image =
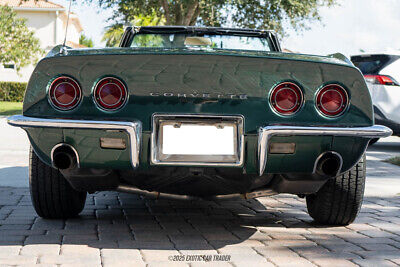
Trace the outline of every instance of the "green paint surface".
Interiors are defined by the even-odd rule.
[[[55,55],[46,57],[37,66],[30,80],[24,102],[24,115],[45,118],[101,120],[141,121],[143,128],[140,168],[151,168],[149,161],[151,118],[154,113],[220,115],[243,115],[245,120],[246,147],[244,172],[257,173],[257,134],[259,127],[279,124],[309,126],[338,126],[345,127],[370,126],[374,124],[371,99],[363,77],[353,65],[340,55],[325,57],[295,54],[225,50],[148,49],[116,48],[112,49],[70,50],[66,55]],[[130,167],[128,150],[100,149],[99,137],[127,138],[125,133],[90,130],[49,130],[27,129],[36,150],[40,150],[43,158],[48,162],[49,149],[61,140],[75,146],[79,153],[82,167],[125,169]],[[344,157],[344,169],[355,163],[365,149],[367,140],[360,138],[328,137],[273,137],[272,142],[296,142],[296,153],[292,155],[270,155],[266,171],[270,173],[289,172],[311,172],[316,158],[322,152],[332,149]],[[112,112],[104,112],[93,103],[92,92],[98,80],[108,76],[118,77],[126,84],[129,94],[128,102],[122,109]],[[78,107],[71,111],[64,112],[53,109],[47,99],[48,86],[54,78],[61,75],[67,75],[76,79],[82,88],[83,98]],[[303,91],[305,101],[301,110],[292,116],[280,116],[273,111],[269,104],[268,97],[274,86],[284,81],[296,82]],[[346,89],[350,97],[350,106],[344,114],[336,118],[328,118],[321,115],[315,108],[315,96],[318,89],[329,83],[338,83]],[[46,134],[51,135],[46,140],[40,137]]]

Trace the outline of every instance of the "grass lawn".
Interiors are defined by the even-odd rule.
[[[400,157],[395,157],[391,158],[383,161],[386,162],[396,165],[400,166]]]
[[[0,116],[6,116],[18,114],[22,114],[22,107],[23,103],[21,102],[8,102],[0,101]]]

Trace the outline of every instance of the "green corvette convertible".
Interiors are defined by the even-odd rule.
[[[375,124],[370,96],[362,74],[344,55],[319,56],[283,53],[275,34],[269,31],[241,29],[184,27],[127,27],[118,48],[90,49],[72,49],[62,46],[55,47],[37,66],[32,75],[26,91],[22,115],[10,117],[9,124],[23,128],[27,133],[31,144],[29,181],[33,204],[38,214],[46,218],[65,218],[78,215],[83,209],[87,193],[105,190],[127,192],[157,198],[167,198],[187,200],[242,198],[246,199],[282,193],[295,194],[306,198],[309,215],[318,223],[344,225],[354,222],[362,203],[366,176],[365,151],[371,139],[389,136],[392,130]]]

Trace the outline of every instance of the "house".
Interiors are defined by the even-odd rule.
[[[7,5],[12,8],[16,12],[18,17],[25,18],[27,19],[27,27],[35,32],[35,36],[40,40],[41,47],[45,52],[45,54],[53,47],[64,42],[66,25],[68,16],[68,9],[58,4],[53,3],[49,1],[39,0],[30,0],[26,1],[18,0],[0,0],[0,5]],[[10,64],[0,64],[0,81],[10,81],[27,82],[34,68],[33,65],[25,67],[17,73],[13,64],[9,63]],[[71,12],[67,37],[67,45],[76,48],[82,47],[79,44],[79,38],[83,29],[77,15]]]

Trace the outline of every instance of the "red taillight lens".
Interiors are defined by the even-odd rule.
[[[300,88],[296,84],[288,82],[284,82],[276,86],[272,91],[270,97],[270,102],[275,111],[283,115],[290,115],[296,113],[300,109],[303,102],[303,94]]]
[[[63,111],[70,110],[76,107],[80,103],[82,96],[82,92],[80,87],[78,83],[73,79],[69,77],[63,76],[55,79],[52,83],[48,92],[48,96],[51,104],[56,108]]]
[[[94,98],[97,105],[101,108],[107,110],[115,110],[121,108],[125,103],[127,99],[127,91],[126,87],[122,81],[116,78],[110,77],[102,79],[98,82],[95,88],[94,93]]]
[[[398,85],[398,83],[391,78],[391,77],[383,75],[364,75],[364,77],[366,81],[374,84],[389,85]]]
[[[347,107],[349,102],[348,95],[345,89],[340,86],[335,84],[331,84],[324,87],[318,92],[316,99],[316,105],[320,112],[327,116],[332,117],[341,115],[345,111]]]

